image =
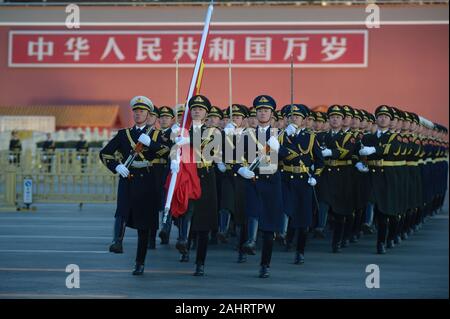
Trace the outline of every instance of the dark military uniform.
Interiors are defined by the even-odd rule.
[[[396,218],[400,207],[398,198],[399,180],[398,172],[396,168],[398,165],[397,157],[401,152],[403,140],[397,133],[393,133],[388,130],[384,132],[378,131],[377,133],[366,135],[363,140],[363,145],[367,147],[375,147],[375,153],[367,156],[368,163],[370,171],[370,188],[371,186],[370,200],[374,205],[375,212],[378,222],[378,230],[377,249],[378,253],[384,253],[386,244],[388,227],[390,218]],[[384,114],[393,118],[393,114],[389,107],[383,105],[377,108],[376,115]]]
[[[246,224],[245,207],[246,203],[245,188],[245,179],[235,172],[235,164],[245,162],[245,158],[236,158],[242,149],[245,131],[242,127],[239,132],[234,132],[234,134],[226,134],[225,130],[222,133],[222,160],[226,167],[225,173],[221,174],[221,183],[220,204],[219,237],[224,237],[228,229],[229,217],[231,214],[233,222],[236,227],[236,232],[237,236],[239,257],[238,262],[246,262],[246,255],[242,247],[247,239],[246,228]],[[232,105],[233,116],[238,115],[247,118],[247,110],[245,106],[237,104]],[[229,107],[224,113],[229,117],[230,113]]]
[[[316,179],[320,176],[324,166],[322,154],[314,133],[310,133],[305,129],[303,129],[292,136],[288,136],[285,132],[282,136],[280,142],[288,151],[288,155],[283,159],[281,172],[282,178],[282,191],[283,195],[284,211],[290,218],[289,227],[297,230],[298,236],[295,263],[304,263],[304,251],[306,243],[307,233],[307,229],[312,225],[313,201],[313,193],[314,189],[309,185],[308,180],[310,176]],[[300,109],[295,104],[289,115],[298,115],[304,118],[306,114],[302,113]]]
[[[142,275],[144,271],[144,265],[150,231],[158,228],[158,201],[151,161],[164,146],[148,137],[150,144],[142,147],[133,161],[127,164],[127,169],[116,157],[116,155],[126,160],[130,154],[134,154],[136,149],[140,149],[137,145],[141,135],[152,133],[153,128],[146,125],[141,128],[136,127],[119,130],[117,134],[100,152],[100,158],[105,166],[113,173],[126,171],[130,173],[126,177],[120,176],[117,195],[117,207],[115,216],[114,237],[113,243],[110,247],[110,252],[122,253],[122,242],[126,226],[138,229],[138,240],[135,269],[132,275]],[[147,98],[140,95],[131,100],[130,104],[133,110],[142,109],[150,112],[153,108],[153,103]]]
[[[152,160],[156,157],[156,153],[164,147],[156,141],[152,141],[149,147],[145,147],[129,168],[130,174],[130,178],[124,178],[120,177],[119,182],[116,216],[122,217],[125,221],[127,226],[136,229],[149,229],[158,228],[158,218],[157,211],[160,200],[155,189],[154,175],[152,171]],[[115,169],[120,163],[115,157],[116,151],[125,160],[133,151],[138,141],[139,136],[147,131],[150,127],[146,125],[141,131],[135,127],[119,130],[117,134],[100,152],[100,157],[103,163],[111,172],[116,173]]]
[[[218,210],[217,201],[216,178],[214,164],[210,158],[204,158],[204,152],[205,148],[209,149],[211,143],[216,143],[219,149],[213,148],[211,156],[220,160],[220,154],[216,154],[216,150],[220,152],[221,138],[221,132],[215,128],[209,128],[204,125],[200,127],[192,125],[189,131],[190,137],[190,146],[193,151],[197,165],[197,173],[200,180],[201,191],[201,195],[199,199],[189,201],[188,211],[178,218],[179,236],[176,247],[182,255],[188,254],[188,236],[190,231],[195,232],[197,239],[197,246],[196,267],[195,276],[204,276],[204,265],[206,257],[208,241],[208,235],[210,231],[217,231],[218,225]],[[189,101],[189,105],[190,109],[198,107],[208,111],[211,105],[208,99],[201,95],[195,95]],[[197,140],[201,144],[198,145]]]
[[[261,261],[260,277],[265,278],[269,276],[268,271],[271,259],[273,244],[274,233],[282,231],[284,209],[283,208],[283,200],[281,186],[281,175],[277,166],[267,159],[268,154],[261,162],[263,163],[253,170],[255,178],[246,180],[246,214],[249,221],[248,227],[249,231],[249,241],[242,246],[250,254],[255,246],[253,233],[255,229],[256,224],[263,233],[263,243]],[[271,137],[271,127],[262,128],[258,126],[255,130],[248,130],[244,138],[244,156],[247,163],[253,162],[251,155],[251,149],[257,149],[261,150],[265,148],[265,144]],[[263,95],[255,98],[253,104],[256,109],[264,108],[268,108],[275,112],[276,104],[271,96]],[[280,145],[278,154],[270,155],[271,157],[276,156],[281,160],[289,153],[284,146]],[[239,173],[240,168],[245,167],[242,163],[234,166],[235,173]]]
[[[166,194],[164,186],[166,182],[169,171],[170,155],[171,155],[170,151],[173,145],[174,134],[172,134],[172,126],[167,128],[163,128],[156,134],[152,137],[154,140],[158,140],[164,146],[153,161],[153,164],[155,175],[156,184],[160,187],[159,196],[160,201],[158,205],[160,211],[164,214],[164,210]],[[162,227],[159,236],[161,239],[161,245],[169,244],[169,240],[172,222],[170,213],[167,214],[162,216],[167,220],[163,220]],[[159,118],[167,116],[173,119],[175,116],[174,110],[167,106],[162,106],[159,110]],[[153,243],[149,241],[150,248],[153,248]],[[150,234],[151,239],[153,234]]]
[[[353,215],[355,207],[353,188],[353,165],[352,158],[356,144],[356,140],[349,129],[346,133],[341,130],[338,132],[329,131],[325,136],[324,141],[325,147],[331,151],[331,156],[325,159],[325,168],[320,179],[320,197],[322,201],[329,205],[335,220],[332,244],[333,252],[339,252],[344,233],[344,227],[347,219],[353,220]],[[328,116],[336,114],[343,117],[344,113],[343,108],[338,105],[332,105],[328,111]],[[349,226],[353,222],[348,222]]]

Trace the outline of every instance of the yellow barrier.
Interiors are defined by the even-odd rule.
[[[38,152],[33,156],[30,151],[22,152],[19,163],[11,160],[9,152],[0,152],[0,206],[5,210],[11,210],[23,203],[23,179],[30,178],[33,182],[33,203],[65,202],[70,203],[111,203],[116,201],[117,192],[118,176],[106,169],[99,159],[97,151],[90,151],[85,154],[80,154],[72,150],[61,150],[51,154]]]

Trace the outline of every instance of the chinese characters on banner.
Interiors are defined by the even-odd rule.
[[[192,66],[196,58],[200,40],[200,32],[194,31],[43,31],[36,30],[30,31],[21,30],[9,32],[9,67],[173,67],[177,58],[181,67]],[[281,30],[256,30],[212,31],[209,36],[205,54],[205,62],[208,67],[227,67],[230,58],[234,67],[290,67],[291,55],[293,56],[295,67],[367,67],[368,51],[368,34],[366,30],[343,30],[335,31],[319,30],[303,31]]]

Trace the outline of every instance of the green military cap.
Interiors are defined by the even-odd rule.
[[[191,108],[202,108],[206,110],[206,112],[209,112],[211,105],[210,101],[205,96],[201,95],[195,95],[193,96],[192,96],[188,103],[190,109]]]
[[[251,107],[249,110],[249,115],[247,116],[252,117],[256,117],[256,109],[255,107]]]
[[[394,116],[392,111],[390,107],[386,105],[381,105],[377,107],[375,111],[375,116],[377,117],[381,115],[388,115],[392,120]]]
[[[342,107],[344,112],[344,116],[349,116],[354,117],[354,111],[352,107],[348,105],[343,105]]]
[[[329,117],[333,115],[339,115],[343,117],[345,116],[343,108],[339,105],[335,104],[336,105],[332,105],[328,108],[327,115]]]
[[[211,106],[210,110],[207,116],[208,117],[214,117],[212,116],[219,117],[217,118],[223,119],[223,114],[222,110],[221,110],[216,106]]]
[[[353,117],[359,119],[361,122],[363,119],[363,113],[362,111],[355,108],[353,108]]]
[[[159,117],[166,116],[170,116],[168,117],[174,118],[174,113],[173,109],[167,106],[161,106],[159,110]]]
[[[232,107],[232,112],[233,116],[236,115],[244,117],[244,118],[248,116],[248,112],[246,107],[244,105],[238,104],[233,104]],[[228,119],[230,115],[230,107],[228,107],[225,111]]]
[[[315,116],[315,121],[318,122],[324,122],[322,123],[326,122],[326,118],[322,112],[318,111],[317,112],[313,112]]]

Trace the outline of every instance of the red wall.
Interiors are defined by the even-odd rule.
[[[365,68],[320,68],[295,70],[295,101],[312,106],[324,104],[344,103],[372,111],[380,104],[387,104],[419,113],[429,119],[448,126],[449,104],[449,25],[404,26],[383,26],[379,29],[369,29],[369,66]],[[62,104],[73,103],[118,103],[123,106],[122,113],[129,120],[128,102],[131,97],[142,94],[151,98],[156,105],[175,104],[175,69],[128,69],[124,68],[110,69],[78,69],[8,68],[7,61],[8,27],[0,27],[0,105]],[[233,102],[250,105],[254,97],[262,93],[271,94],[280,106],[290,102],[290,80],[289,69],[237,69],[233,69]],[[205,69],[202,93],[210,98],[213,103],[220,106],[226,106],[228,99],[228,69]],[[192,69],[180,69],[180,97],[185,97],[191,75]],[[333,27],[328,26],[324,29],[363,29],[364,27],[337,26]],[[308,30],[321,28],[314,26],[294,28]]]

